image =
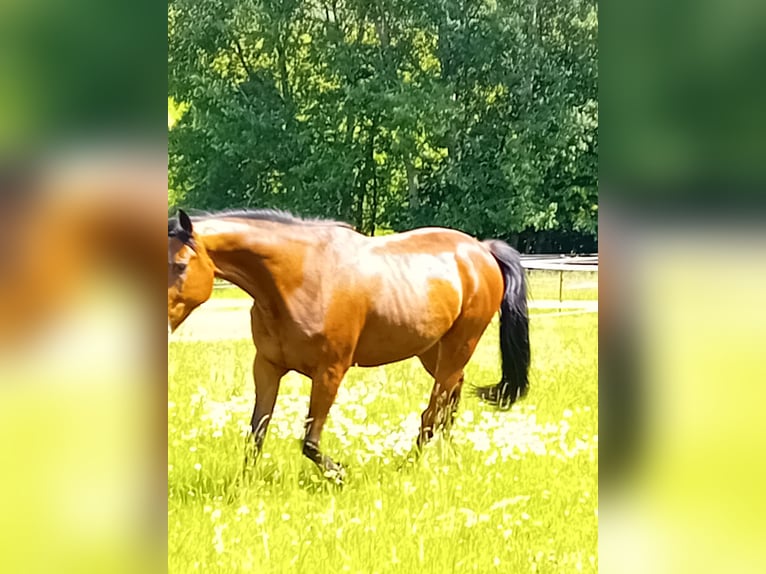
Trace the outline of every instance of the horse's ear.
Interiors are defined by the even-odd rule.
[[[192,223],[190,218],[183,210],[179,210],[177,215],[179,224],[182,229],[191,236],[193,228]]]

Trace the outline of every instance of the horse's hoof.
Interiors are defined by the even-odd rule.
[[[250,452],[247,452],[244,457],[243,464],[243,470],[246,471],[252,470],[257,464],[260,458],[261,451],[256,449],[255,449]]]
[[[403,470],[411,467],[417,463],[420,459],[423,453],[423,448],[415,446],[406,454],[399,467],[399,470]]]
[[[341,464],[333,462],[331,466],[330,465],[325,469],[323,473],[324,477],[328,480],[333,484],[337,486],[343,486],[345,482],[347,474],[345,468]]]

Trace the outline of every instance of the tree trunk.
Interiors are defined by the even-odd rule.
[[[364,175],[359,184],[358,189],[355,220],[355,228],[362,233],[364,232],[363,219],[363,213],[365,196],[366,194],[367,180]]]
[[[281,39],[277,47],[278,63],[282,96],[283,100],[288,104],[292,101],[289,85],[289,80],[286,62],[286,51]]]
[[[347,175],[349,180],[347,187],[344,183],[344,188],[339,190],[341,199],[340,214],[342,218],[346,218],[350,217],[353,210],[354,189],[357,183],[357,178],[353,173]],[[350,154],[352,150],[353,138],[355,123],[355,115],[351,112],[346,113],[346,131],[344,141],[344,151]],[[348,179],[344,176],[343,180]]]
[[[446,86],[452,86],[452,100],[457,106],[459,98],[457,82],[453,76],[453,67],[451,58],[452,46],[452,40],[446,26],[440,24],[438,29],[437,46],[437,56],[440,66],[440,75],[442,83]],[[442,145],[447,149],[448,162],[454,163],[456,159],[456,151],[457,127],[453,121],[445,134],[445,140]]]
[[[369,148],[369,158],[371,174],[372,188],[372,202],[370,218],[370,236],[374,236],[376,224],[376,219],[378,204],[378,188],[377,173],[374,156],[374,144],[376,133],[376,121],[374,118],[373,120],[370,133]]]
[[[408,188],[409,206],[411,211],[416,211],[419,207],[418,173],[410,157],[406,156],[404,159],[404,163],[406,171]]]

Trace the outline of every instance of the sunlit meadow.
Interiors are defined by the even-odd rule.
[[[416,359],[374,369],[351,369],[344,382],[323,434],[323,448],[348,468],[347,485],[341,490],[329,485],[300,453],[300,441],[308,405],[310,381],[291,372],[283,381],[262,457],[250,475],[243,475],[244,445],[254,398],[251,370],[254,349],[247,333],[247,301],[220,295],[195,313],[169,344],[168,560],[170,572],[356,572],[368,574],[378,572],[596,572],[597,564],[598,478],[597,326],[595,274],[568,274],[564,292],[565,305],[558,307],[558,274],[532,274],[531,342],[533,358],[529,396],[508,412],[500,412],[465,393],[458,419],[449,438],[437,437],[417,463],[407,462],[432,383]],[[488,330],[466,371],[466,382],[480,385],[496,383],[500,371],[496,321]]]

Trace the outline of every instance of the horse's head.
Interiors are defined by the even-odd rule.
[[[203,245],[195,235],[191,219],[185,212],[179,210],[176,218],[168,221],[168,322],[171,330],[175,331],[193,310],[209,298],[212,292],[214,277],[214,265]]]

